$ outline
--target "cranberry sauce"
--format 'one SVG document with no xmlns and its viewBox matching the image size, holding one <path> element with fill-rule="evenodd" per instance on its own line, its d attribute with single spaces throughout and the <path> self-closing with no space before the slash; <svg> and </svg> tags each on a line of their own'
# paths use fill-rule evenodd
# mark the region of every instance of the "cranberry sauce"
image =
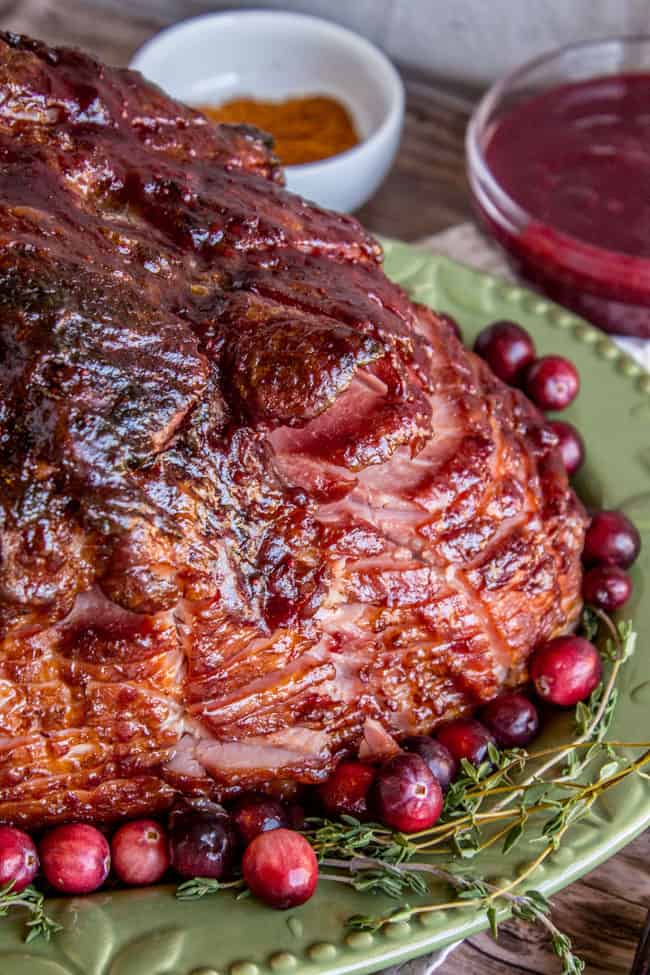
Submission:
<svg viewBox="0 0 650 975">
<path fill-rule="evenodd" d="M 513 237 L 501 227 L 490 226 L 514 258 L 520 272 L 548 294 L 610 331 L 650 337 L 650 262 L 650 207 L 650 73 L 602 77 L 557 87 L 518 105 L 495 126 L 485 150 L 486 163 L 499 186 L 533 218 L 519 237 Z"/>
</svg>

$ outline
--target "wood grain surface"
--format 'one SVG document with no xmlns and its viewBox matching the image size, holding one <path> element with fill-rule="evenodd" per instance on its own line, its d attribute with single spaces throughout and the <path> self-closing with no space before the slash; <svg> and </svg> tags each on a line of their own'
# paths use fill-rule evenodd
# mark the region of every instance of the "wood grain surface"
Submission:
<svg viewBox="0 0 650 975">
<path fill-rule="evenodd" d="M 358 214 L 370 230 L 413 241 L 467 219 L 471 214 L 464 171 L 463 144 L 465 126 L 472 106 L 472 93 L 448 90 L 443 83 L 406 73 L 407 113 L 401 148 L 393 169 L 375 197 Z M 629 972 L 650 900 L 650 833 L 646 833 L 609 861 L 553 898 L 555 918 L 560 927 L 570 935 L 578 952 L 587 962 L 588 975 L 622 975 Z M 142 3 L 137 5 L 138 17 L 129 16 L 127 0 L 121 13 L 78 0 L 0 0 L 0 27 L 29 33 L 53 43 L 67 43 L 84 47 L 110 63 L 127 64 L 135 49 L 163 24 L 152 1 L 150 15 Z M 462 944 L 438 971 L 443 975 L 501 975 L 557 973 L 559 968 L 542 930 L 514 921 L 502 926 L 498 943 L 485 933 Z"/>
</svg>

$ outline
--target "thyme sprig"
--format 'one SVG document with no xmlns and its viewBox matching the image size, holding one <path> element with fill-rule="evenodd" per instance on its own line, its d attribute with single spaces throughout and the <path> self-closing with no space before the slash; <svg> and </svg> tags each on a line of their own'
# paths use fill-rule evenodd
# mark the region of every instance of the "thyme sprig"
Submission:
<svg viewBox="0 0 650 975">
<path fill-rule="evenodd" d="M 605 629 L 606 637 L 602 652 L 610 672 L 586 703 L 577 706 L 575 714 L 576 739 L 553 747 L 530 752 L 520 749 L 500 752 L 492 746 L 486 761 L 477 768 L 464 761 L 460 775 L 447 792 L 443 814 L 439 822 L 429 830 L 405 836 L 373 823 L 362 823 L 348 815 L 337 822 L 313 818 L 306 823 L 306 833 L 320 860 L 322 878 L 403 900 L 408 894 L 430 894 L 430 880 L 443 881 L 453 889 L 452 899 L 412 906 L 403 903 L 392 913 L 378 917 L 353 916 L 348 922 L 351 927 L 372 930 L 425 913 L 467 908 L 471 904 L 485 913 L 493 934 L 496 938 L 499 920 L 511 915 L 545 927 L 554 951 L 562 965 L 562 975 L 580 975 L 585 965 L 573 952 L 570 940 L 551 920 L 549 903 L 540 891 L 525 888 L 529 878 L 560 845 L 568 831 L 589 812 L 597 798 L 632 774 L 649 778 L 643 767 L 650 765 L 650 742 L 629 742 L 606 740 L 617 703 L 616 683 L 621 668 L 634 652 L 636 636 L 629 622 L 616 625 L 600 610 L 585 610 L 582 632 L 593 640 L 596 630 Z M 499 887 L 459 870 L 459 865 L 498 843 L 505 854 L 523 839 L 542 848 L 513 880 Z M 447 868 L 419 858 L 442 854 L 448 859 Z M 623 752 L 642 748 L 642 754 L 633 760 Z"/>
<path fill-rule="evenodd" d="M 412 860 L 418 848 L 405 837 L 391 845 L 382 826 L 375 836 L 373 824 L 362 824 L 350 817 L 349 832 L 339 826 L 338 857 L 321 855 L 320 866 L 333 869 L 339 873 L 321 872 L 321 878 L 346 883 L 357 889 L 386 894 L 396 899 L 412 892 L 417 894 L 430 893 L 426 877 L 444 881 L 455 890 L 455 899 L 415 906 L 403 904 L 395 911 L 380 917 L 353 916 L 348 923 L 353 928 L 375 931 L 391 923 L 407 920 L 421 914 L 467 908 L 470 901 L 485 912 L 493 934 L 497 933 L 499 912 L 542 924 L 548 931 L 554 951 L 562 963 L 562 975 L 579 975 L 584 966 L 572 951 L 570 940 L 554 924 L 548 916 L 550 908 L 542 893 L 524 888 L 527 880 L 560 845 L 567 831 L 587 814 L 598 797 L 624 779 L 650 763 L 650 742 L 640 757 L 590 783 L 584 783 L 566 797 L 546 802 L 543 807 L 547 814 L 535 834 L 544 844 L 542 849 L 511 882 L 501 886 L 424 861 Z M 326 821 L 321 828 L 312 822 L 311 836 L 315 836 L 317 848 L 320 829 L 328 842 L 319 847 L 335 853 L 333 824 Z M 359 837 L 363 837 L 366 850 L 379 852 L 379 856 L 363 855 L 360 851 Z M 523 835 L 530 813 L 526 811 L 524 821 L 517 824 Z M 515 845 L 510 837 L 505 837 L 504 851 Z M 348 857 L 350 833 L 353 837 L 352 846 L 356 855 Z M 509 814 L 518 815 L 514 809 Z"/>
<path fill-rule="evenodd" d="M 176 898 L 180 900 L 195 900 L 218 893 L 226 889 L 237 889 L 242 890 L 245 886 L 243 879 L 238 879 L 227 882 L 222 882 L 212 878 L 197 876 L 181 883 L 177 887 L 175 893 Z"/>
<path fill-rule="evenodd" d="M 30 912 L 31 918 L 26 922 L 27 932 L 25 941 L 29 943 L 41 937 L 49 941 L 53 934 L 62 929 L 61 925 L 45 913 L 43 894 L 30 885 L 18 892 L 13 890 L 14 880 L 0 888 L 0 917 L 5 917 L 12 908 L 23 908 Z"/>
<path fill-rule="evenodd" d="M 551 921 L 551 906 L 543 893 L 527 886 L 530 877 L 558 848 L 571 827 L 586 815 L 600 796 L 632 774 L 650 780 L 644 769 L 650 762 L 650 742 L 606 740 L 618 699 L 616 684 L 621 668 L 634 652 L 636 636 L 629 622 L 616 625 L 600 610 L 587 609 L 583 616 L 583 633 L 591 640 L 602 627 L 607 634 L 601 653 L 611 669 L 587 703 L 578 704 L 575 714 L 576 739 L 559 745 L 530 752 L 523 749 L 500 751 L 490 745 L 486 761 L 477 767 L 464 760 L 460 775 L 447 791 L 442 818 L 433 828 L 406 836 L 377 823 L 366 823 L 346 814 L 336 821 L 312 817 L 306 821 L 304 833 L 318 856 L 321 879 L 345 884 L 359 891 L 383 894 L 402 902 L 395 911 L 378 917 L 356 915 L 348 919 L 348 927 L 372 931 L 422 914 L 468 908 L 482 909 L 495 939 L 500 921 L 511 915 L 544 927 L 562 967 L 562 975 L 581 975 L 585 964 L 575 955 L 569 938 Z M 542 848 L 512 880 L 499 886 L 458 868 L 499 842 L 505 854 L 523 839 Z M 229 888 L 239 888 L 243 897 L 248 893 L 242 879 L 224 883 L 200 877 L 181 883 L 175 896 L 190 901 Z M 431 896 L 430 882 L 435 880 L 451 887 L 451 898 L 412 906 L 403 901 L 408 895 Z M 431 856 L 445 855 L 447 867 L 430 861 Z M 623 753 L 632 749 L 643 751 L 636 759 Z"/>
<path fill-rule="evenodd" d="M 618 699 L 616 684 L 621 667 L 634 654 L 637 636 L 630 621 L 620 621 L 617 626 L 605 612 L 589 606 L 583 614 L 581 624 L 583 632 L 594 638 L 594 618 L 607 630 L 607 638 L 601 652 L 604 658 L 612 663 L 609 677 L 596 688 L 587 703 L 579 703 L 576 708 L 575 719 L 577 738 L 535 771 L 534 776 L 539 778 L 566 759 L 568 763 L 564 773 L 564 778 L 574 778 L 588 766 L 597 751 L 588 749 L 578 762 L 575 756 L 575 747 L 591 742 L 597 745 L 603 743 L 612 722 Z M 500 803 L 500 807 L 507 805 L 517 796 L 517 791 Z M 528 783 L 526 779 L 521 788 Z"/>
<path fill-rule="evenodd" d="M 417 852 L 418 848 L 405 834 L 396 832 L 380 824 L 371 822 L 363 823 L 353 816 L 344 814 L 334 821 L 316 817 L 308 818 L 303 831 L 321 862 L 331 854 L 348 859 L 355 859 L 360 852 L 365 857 L 392 864 L 401 863 Z"/>
<path fill-rule="evenodd" d="M 580 975 L 584 970 L 584 962 L 574 954 L 571 942 L 567 935 L 560 931 L 550 918 L 551 905 L 541 892 L 533 889 L 517 894 L 506 892 L 500 894 L 496 887 L 479 879 L 457 876 L 440 868 L 432 868 L 432 872 L 441 879 L 445 879 L 457 891 L 457 900 L 436 906 L 441 910 L 457 907 L 467 907 L 469 902 L 473 902 L 477 908 L 484 908 L 493 938 L 498 939 L 499 909 L 493 899 L 498 895 L 507 901 L 508 908 L 504 916 L 511 915 L 527 922 L 540 924 L 549 934 L 554 952 L 562 963 L 562 975 Z M 378 920 L 360 915 L 356 915 L 348 919 L 348 927 L 353 930 L 365 930 L 376 931 L 385 924 L 408 920 L 418 911 L 405 906 L 397 910 L 386 918 Z"/>
</svg>

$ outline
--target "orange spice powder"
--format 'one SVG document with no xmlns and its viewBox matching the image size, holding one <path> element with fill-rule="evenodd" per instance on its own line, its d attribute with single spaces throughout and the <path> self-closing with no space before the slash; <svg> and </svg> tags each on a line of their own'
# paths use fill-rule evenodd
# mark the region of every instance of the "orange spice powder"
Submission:
<svg viewBox="0 0 650 975">
<path fill-rule="evenodd" d="M 360 141 L 352 119 L 345 107 L 335 99 L 327 96 L 307 96 L 292 98 L 279 102 L 244 99 L 233 100 L 218 106 L 205 106 L 200 109 L 209 118 L 217 122 L 234 123 L 248 123 L 271 134 L 275 142 L 275 151 L 284 165 L 296 165 L 318 161 L 336 155 L 357 145 Z"/>
</svg>

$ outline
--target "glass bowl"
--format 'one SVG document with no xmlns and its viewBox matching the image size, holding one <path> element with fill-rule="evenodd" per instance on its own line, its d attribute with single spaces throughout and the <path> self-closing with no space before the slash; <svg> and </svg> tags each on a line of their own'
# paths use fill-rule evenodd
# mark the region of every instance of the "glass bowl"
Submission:
<svg viewBox="0 0 650 975">
<path fill-rule="evenodd" d="M 650 74 L 650 36 L 616 38 L 569 45 L 531 61 L 491 87 L 476 108 L 469 124 L 466 140 L 468 174 L 472 196 L 480 224 L 502 247 L 516 272 L 539 290 L 609 332 L 650 339 L 650 258 L 608 249 L 586 242 L 540 220 L 517 203 L 499 183 L 487 162 L 486 149 L 499 122 L 521 103 L 562 85 L 615 75 Z M 650 154 L 650 128 L 647 147 Z"/>
</svg>

